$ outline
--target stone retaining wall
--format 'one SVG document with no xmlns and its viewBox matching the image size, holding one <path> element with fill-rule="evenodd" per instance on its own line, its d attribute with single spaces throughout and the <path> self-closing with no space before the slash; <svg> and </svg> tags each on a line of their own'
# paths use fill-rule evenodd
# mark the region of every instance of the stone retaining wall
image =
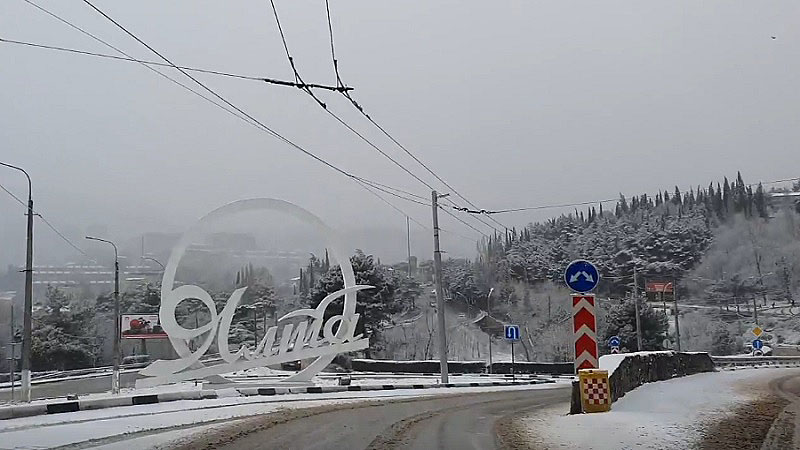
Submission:
<svg viewBox="0 0 800 450">
<path fill-rule="evenodd" d="M 610 377 L 612 402 L 617 400 L 628 392 L 645 383 L 664 380 L 704 372 L 710 372 L 716 370 L 710 355 L 706 353 L 682 353 L 668 352 L 650 352 L 634 353 L 624 358 Z"/>
</svg>

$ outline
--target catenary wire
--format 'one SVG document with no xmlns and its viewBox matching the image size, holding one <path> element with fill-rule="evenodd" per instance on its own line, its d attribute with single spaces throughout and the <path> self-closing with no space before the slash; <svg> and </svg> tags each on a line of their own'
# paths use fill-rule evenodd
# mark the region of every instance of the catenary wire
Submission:
<svg viewBox="0 0 800 450">
<path fill-rule="evenodd" d="M 173 65 L 166 63 L 161 63 L 139 60 L 130 56 L 130 55 L 95 35 L 83 29 L 52 12 L 29 0 L 22 0 L 45 13 L 87 36 L 127 57 L 126 59 L 137 62 L 154 71 L 158 74 L 162 76 L 197 95 L 241 119 L 257 128 L 262 129 L 257 124 L 247 119 L 247 118 L 232 111 L 220 104 L 178 81 L 173 79 L 159 71 L 148 66 L 147 64 L 152 64 L 175 68 Z M 395 189 L 402 192 L 404 191 L 372 181 L 362 177 L 359 177 L 343 171 L 339 171 L 350 178 L 355 177 L 366 182 L 380 185 L 386 188 Z M 194 70 L 190 68 L 177 66 L 186 70 Z M 118 58 L 112 55 L 108 55 L 109 57 Z M 315 86 L 313 85 L 301 85 L 304 86 Z"/>
<path fill-rule="evenodd" d="M 308 151 L 286 138 L 282 136 L 231 103 L 184 71 L 189 70 L 177 66 L 154 49 L 133 34 L 90 2 L 86 1 L 84 2 L 97 12 L 113 23 L 138 42 L 146 47 L 165 61 L 169 66 L 178 70 L 193 81 L 243 115 L 244 117 L 235 114 L 237 117 L 285 142 L 298 150 L 342 174 L 357 181 L 364 182 L 371 182 L 363 177 L 357 177 L 339 168 Z M 108 43 L 34 3 L 29 0 L 25 1 L 73 28 L 87 35 L 133 60 L 136 60 L 121 50 Z M 185 87 L 193 92 L 197 92 L 177 81 L 167 77 L 178 84 Z M 308 89 L 309 85 L 302 82 L 300 88 Z M 147 65 L 143 62 L 139 62 L 152 70 L 155 70 Z M 410 217 L 414 222 L 421 225 L 418 221 Z M 221 106 L 212 100 L 209 100 L 216 105 Z M 198 93 L 202 98 L 208 98 Z M 159 74 L 164 75 L 156 70 Z M 226 111 L 230 111 L 223 107 Z"/>
<path fill-rule="evenodd" d="M 135 35 L 111 17 L 97 7 L 88 0 L 84 0 L 84 2 L 131 37 L 154 53 L 171 66 L 176 69 L 216 97 L 257 124 L 263 129 L 272 135 L 321 163 L 352 179 L 365 180 L 361 177 L 356 178 L 355 176 L 321 158 L 288 139 L 279 134 L 265 125 L 257 119 L 242 110 L 195 78 L 184 70 L 178 67 L 171 61 Z M 299 76 L 298 77 L 298 82 L 303 83 Z M 305 90 L 310 93 L 310 90 Z"/>
<path fill-rule="evenodd" d="M 422 179 L 363 135 L 327 107 L 327 105 L 317 97 L 310 90 L 305 90 L 316 102 L 322 108 L 337 121 L 387 159 L 402 170 L 432 191 L 436 190 L 431 184 Z M 270 4 L 285 52 L 288 61 L 296 79 L 302 83 L 302 78 L 297 69 L 293 58 L 289 49 L 286 37 L 274 0 L 269 0 Z M 483 224 L 497 231 L 500 231 L 482 220 L 478 219 Z M 342 85 L 341 81 L 337 74 L 337 84 Z M 478 231 L 480 233 L 485 236 L 485 233 Z M 332 44 L 332 52 L 334 48 Z"/>
<path fill-rule="evenodd" d="M 346 99 L 370 122 L 397 146 L 403 150 L 406 154 L 423 167 L 423 168 L 451 191 L 473 208 L 478 209 L 478 207 L 454 188 L 422 161 L 417 156 L 401 143 L 383 127 L 375 121 L 353 97 L 346 92 L 341 92 Z M 326 0 L 326 14 L 328 26 L 331 54 L 333 64 L 336 78 L 337 86 L 343 86 L 338 66 L 338 60 L 335 54 L 335 49 L 329 0 Z M 504 229 L 508 229 L 508 227 L 494 218 L 487 215 L 488 218 Z M 479 219 L 485 225 L 498 231 L 495 227 Z M 451 204 L 455 205 L 452 201 L 448 199 Z"/>
<path fill-rule="evenodd" d="M 333 91 L 352 90 L 355 88 L 343 86 L 331 86 L 313 83 L 304 84 L 271 78 L 239 74 L 215 70 L 184 66 L 178 66 L 176 67 L 192 72 L 211 74 L 225 77 L 248 80 L 265 82 L 269 84 L 299 88 L 323 89 Z M 3 38 L 0 38 L 0 42 L 42 49 L 46 49 L 51 50 L 101 58 L 123 61 L 136 62 L 141 64 L 172 68 L 170 64 L 159 62 L 139 59 L 131 57 L 125 57 L 65 47 L 55 46 Z"/>
<path fill-rule="evenodd" d="M 240 115 L 194 89 L 162 72 L 155 68 L 141 62 L 141 65 L 167 80 L 188 91 L 245 122 L 257 128 L 258 126 Z M 30 5 L 81 33 L 111 49 L 127 57 L 132 58 L 131 55 L 104 40 L 43 7 L 35 3 L 31 0 L 22 0 Z"/>
<path fill-rule="evenodd" d="M 494 210 L 470 210 L 462 208 L 453 208 L 455 209 L 472 214 L 497 214 L 522 211 L 537 210 L 550 209 L 568 207 L 583 206 L 593 204 L 613 202 L 618 201 L 619 197 L 600 200 L 579 202 L 573 203 L 549 205 L 544 205 Z M 800 181 L 800 177 L 796 177 L 792 178 L 789 178 L 748 184 L 747 186 L 754 186 L 759 184 L 768 185 L 793 181 Z"/>
<path fill-rule="evenodd" d="M 200 81 L 190 74 L 185 70 L 178 67 L 170 60 L 163 55 L 97 7 L 88 0 L 82 0 L 89 6 L 123 31 L 128 35 L 147 48 L 171 66 L 224 103 L 232 108 L 257 125 L 256 126 L 269 134 L 328 167 L 350 178 L 355 176 L 329 162 L 306 149 L 278 133 L 253 116 L 246 112 Z"/>
<path fill-rule="evenodd" d="M 431 190 L 436 190 L 433 186 L 423 180 L 395 159 L 393 158 L 363 135 L 356 130 L 337 115 L 328 109 L 326 104 L 312 94 L 317 103 L 331 116 L 366 143 L 401 169 Z M 301 79 L 290 52 L 285 34 L 275 5 L 274 0 L 269 0 L 275 19 L 287 58 L 296 78 Z"/>
<path fill-rule="evenodd" d="M 50 229 L 70 246 L 77 251 L 88 258 L 89 256 L 86 252 L 76 245 L 61 232 L 51 223 L 42 215 L 36 210 L 34 208 L 33 212 L 35 216 L 40 218 L 45 224 Z M 0 188 L 13 198 L 15 200 L 23 206 L 27 208 L 27 204 L 4 186 L 0 183 Z"/>
</svg>

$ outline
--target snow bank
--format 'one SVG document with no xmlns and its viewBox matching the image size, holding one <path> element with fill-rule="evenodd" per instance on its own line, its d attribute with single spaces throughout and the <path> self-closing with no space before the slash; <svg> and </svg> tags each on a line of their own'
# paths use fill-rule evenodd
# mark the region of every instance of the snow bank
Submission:
<svg viewBox="0 0 800 450">
<path fill-rule="evenodd" d="M 615 358 L 608 360 L 605 364 L 614 371 L 609 377 L 612 396 L 612 401 L 616 401 L 627 393 L 646 383 L 671 379 L 703 372 L 710 372 L 714 370 L 714 364 L 708 353 L 687 353 L 668 351 L 654 351 L 624 354 L 622 358 Z"/>
<path fill-rule="evenodd" d="M 613 405 L 611 412 L 590 414 L 565 415 L 566 405 L 548 409 L 519 421 L 528 431 L 530 439 L 545 448 L 576 448 L 592 450 L 623 449 L 678 449 L 693 448 L 702 436 L 706 423 L 723 417 L 738 404 L 751 400 L 758 395 L 758 391 L 751 389 L 741 390 L 736 387 L 745 383 L 766 388 L 769 380 L 792 373 L 797 373 L 796 369 L 779 369 L 766 372 L 761 370 L 705 373 L 644 385 L 629 393 Z"/>
</svg>

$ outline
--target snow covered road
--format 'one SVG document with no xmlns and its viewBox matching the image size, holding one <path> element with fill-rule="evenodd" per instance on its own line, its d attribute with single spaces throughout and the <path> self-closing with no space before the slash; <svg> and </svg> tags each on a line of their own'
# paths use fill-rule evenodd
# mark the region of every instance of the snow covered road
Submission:
<svg viewBox="0 0 800 450">
<path fill-rule="evenodd" d="M 553 384 L 464 388 L 435 388 L 423 390 L 402 389 L 385 391 L 349 392 L 326 394 L 290 394 L 278 396 L 230 397 L 199 401 L 185 401 L 39 416 L 0 421 L 0 447 L 7 448 L 102 448 L 109 449 L 152 448 L 176 439 L 185 437 L 212 427 L 227 425 L 244 418 L 287 410 L 344 404 L 357 402 L 414 399 L 424 399 L 433 396 L 474 393 L 518 392 L 551 391 L 555 388 L 569 386 L 567 380 Z"/>
<path fill-rule="evenodd" d="M 178 442 L 178 449 L 215 448 L 230 450 L 243 449 L 380 449 L 401 448 L 422 449 L 483 449 L 506 448 L 506 439 L 514 438 L 506 433 L 507 428 L 502 425 L 507 418 L 526 410 L 561 403 L 570 396 L 567 384 L 555 389 L 484 392 L 467 391 L 456 395 L 416 398 L 397 398 L 346 405 L 325 406 L 297 411 L 286 411 L 245 420 Z"/>
</svg>

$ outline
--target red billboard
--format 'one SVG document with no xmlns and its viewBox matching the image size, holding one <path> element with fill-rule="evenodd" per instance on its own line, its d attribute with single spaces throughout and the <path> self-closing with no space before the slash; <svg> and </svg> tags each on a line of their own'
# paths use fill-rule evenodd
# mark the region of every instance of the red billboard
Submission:
<svg viewBox="0 0 800 450">
<path fill-rule="evenodd" d="M 645 287 L 646 292 L 651 293 L 649 292 L 656 293 L 673 293 L 673 286 L 672 282 L 666 281 L 651 281 L 653 282 L 647 281 Z"/>
<path fill-rule="evenodd" d="M 163 339 L 168 337 L 166 333 L 160 325 L 158 314 L 124 314 L 121 318 L 121 334 L 123 339 Z"/>
</svg>

